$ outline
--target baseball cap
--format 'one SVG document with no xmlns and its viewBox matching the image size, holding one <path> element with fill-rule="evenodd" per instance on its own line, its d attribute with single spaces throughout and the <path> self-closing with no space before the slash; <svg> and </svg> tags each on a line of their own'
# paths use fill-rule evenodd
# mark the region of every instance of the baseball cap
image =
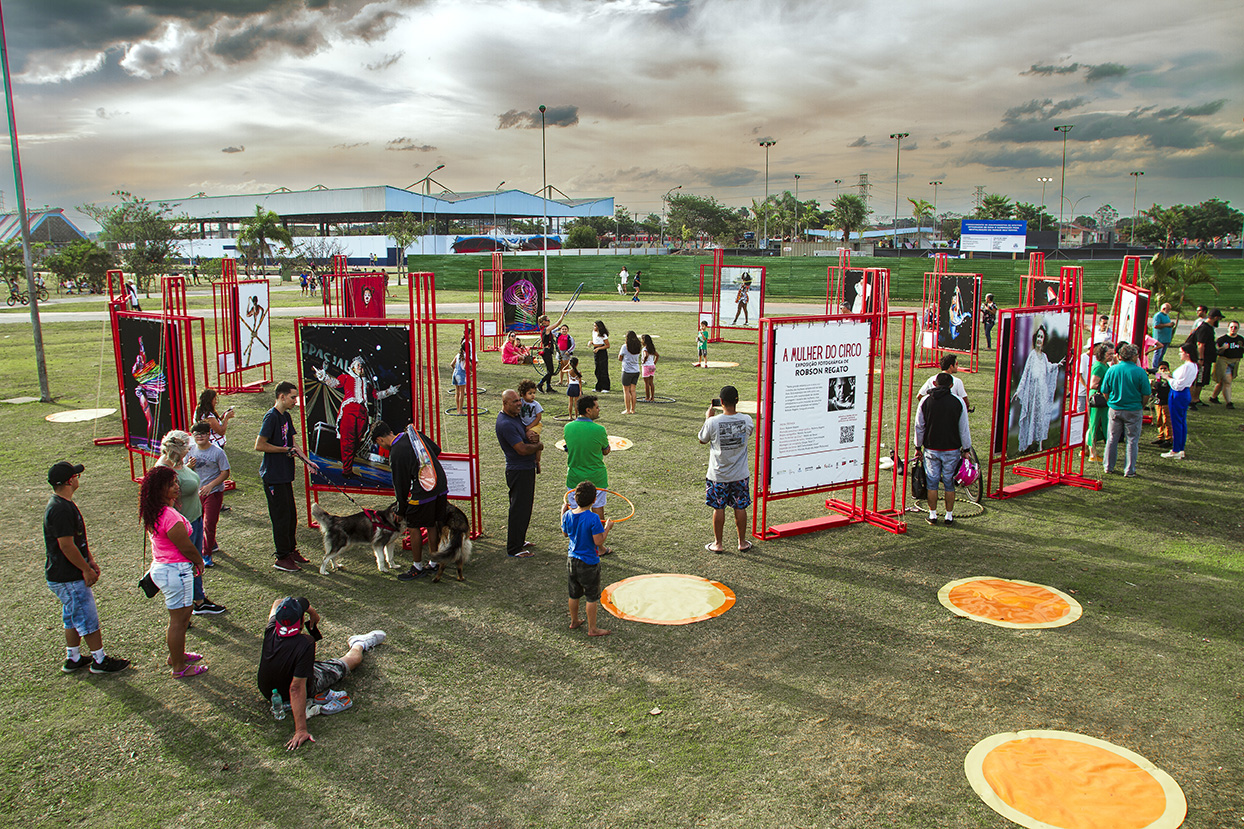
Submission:
<svg viewBox="0 0 1244 829">
<path fill-rule="evenodd" d="M 295 598 L 288 595 L 279 605 L 274 616 L 277 625 L 276 632 L 279 637 L 288 637 L 298 634 L 301 630 L 302 618 L 309 606 L 309 601 L 305 598 Z"/>
<path fill-rule="evenodd" d="M 83 472 L 85 467 L 79 464 L 77 465 L 72 464 L 67 461 L 62 460 L 53 465 L 48 471 L 48 481 L 51 486 L 60 486 L 69 482 L 71 478 Z"/>
</svg>

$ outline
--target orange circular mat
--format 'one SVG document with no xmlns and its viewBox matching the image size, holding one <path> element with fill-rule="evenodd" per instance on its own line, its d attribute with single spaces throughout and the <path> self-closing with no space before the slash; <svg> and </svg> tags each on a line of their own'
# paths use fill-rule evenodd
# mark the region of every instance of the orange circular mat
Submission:
<svg viewBox="0 0 1244 829">
<path fill-rule="evenodd" d="M 978 621 L 1003 627 L 1027 629 L 1053 628 L 1068 625 L 1081 617 L 1083 610 L 1081 605 L 1069 595 L 1052 587 L 1018 580 L 979 576 L 952 581 L 941 588 L 938 594 L 939 602 L 954 614 Z"/>
<path fill-rule="evenodd" d="M 633 447 L 633 441 L 623 437 L 612 435 L 607 435 L 612 451 L 625 451 Z M 565 439 L 556 441 L 555 447 L 560 450 L 565 450 Z"/>
<path fill-rule="evenodd" d="M 98 408 L 94 409 L 70 410 L 52 413 L 46 416 L 45 421 L 65 423 L 82 422 L 99 419 L 113 414 L 118 410 L 114 408 Z"/>
<path fill-rule="evenodd" d="M 609 612 L 618 618 L 658 625 L 685 625 L 720 616 L 735 604 L 736 598 L 732 590 L 721 583 L 686 574 L 659 573 L 634 576 L 610 585 L 602 591 L 601 604 Z"/>
<path fill-rule="evenodd" d="M 976 792 L 989 807 L 1010 820 L 1029 829 L 1173 829 L 1181 825 L 1186 815 L 1186 800 L 1176 781 L 1145 758 L 1129 750 L 1095 738 L 1063 731 L 1038 730 L 999 734 L 984 739 L 971 749 L 964 761 L 965 775 Z"/>
</svg>

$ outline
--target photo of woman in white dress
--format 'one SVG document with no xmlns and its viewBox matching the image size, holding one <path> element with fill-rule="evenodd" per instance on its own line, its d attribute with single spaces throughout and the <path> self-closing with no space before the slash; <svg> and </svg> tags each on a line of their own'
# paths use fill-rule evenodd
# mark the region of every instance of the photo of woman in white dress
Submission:
<svg viewBox="0 0 1244 829">
<path fill-rule="evenodd" d="M 1010 404 L 1011 426 L 1008 444 L 1018 456 L 1043 451 L 1050 440 L 1051 423 L 1061 424 L 1062 401 L 1061 396 L 1063 358 L 1053 362 L 1045 351 L 1049 340 L 1049 331 L 1043 322 L 1037 325 L 1032 335 L 1032 346 L 1025 359 L 1022 371 L 1013 387 Z M 1056 438 L 1050 446 L 1058 444 Z"/>
</svg>

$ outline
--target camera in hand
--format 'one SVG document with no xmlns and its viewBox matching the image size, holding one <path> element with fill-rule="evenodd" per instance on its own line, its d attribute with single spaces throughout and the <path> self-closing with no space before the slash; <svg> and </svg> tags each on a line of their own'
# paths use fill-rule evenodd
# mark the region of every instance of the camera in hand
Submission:
<svg viewBox="0 0 1244 829">
<path fill-rule="evenodd" d="M 716 407 L 721 407 L 721 398 L 713 398 L 711 402 L 711 406 Z"/>
</svg>

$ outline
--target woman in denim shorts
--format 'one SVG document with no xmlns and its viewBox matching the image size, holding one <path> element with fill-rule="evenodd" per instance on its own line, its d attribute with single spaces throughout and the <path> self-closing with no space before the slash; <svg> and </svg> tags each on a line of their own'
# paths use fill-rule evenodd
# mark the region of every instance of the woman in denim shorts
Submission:
<svg viewBox="0 0 1244 829">
<path fill-rule="evenodd" d="M 177 509 L 182 494 L 176 471 L 166 466 L 156 466 L 144 477 L 140 491 L 140 516 L 151 541 L 153 558 L 150 575 L 163 594 L 169 613 L 169 624 L 166 637 L 169 653 L 167 662 L 176 678 L 195 676 L 208 670 L 200 655 L 185 652 L 185 638 L 193 607 L 193 578 L 203 573 L 203 558 L 190 538 L 190 523 Z"/>
</svg>

